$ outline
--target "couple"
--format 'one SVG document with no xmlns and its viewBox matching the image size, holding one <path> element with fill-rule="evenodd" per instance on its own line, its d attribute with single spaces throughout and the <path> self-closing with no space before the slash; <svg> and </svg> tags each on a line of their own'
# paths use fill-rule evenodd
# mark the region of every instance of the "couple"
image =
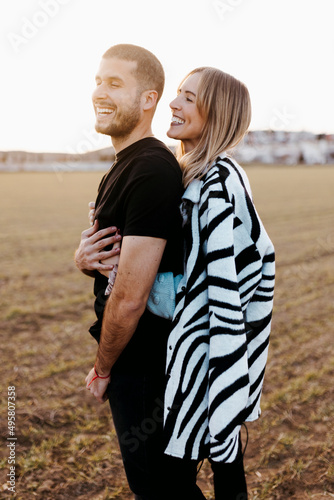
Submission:
<svg viewBox="0 0 334 500">
<path fill-rule="evenodd" d="M 191 72 L 182 82 L 171 105 L 172 118 L 168 136 L 181 141 L 177 161 L 165 145 L 153 137 L 151 123 L 164 86 L 164 71 L 154 54 L 140 47 L 124 44 L 111 47 L 103 56 L 97 75 L 93 101 L 96 117 L 96 131 L 111 136 L 116 155 L 114 164 L 101 180 L 95 205 L 95 221 L 93 227 L 83 232 L 75 257 L 77 268 L 94 279 L 96 321 L 89 330 L 99 343 L 95 364 L 86 378 L 86 386 L 100 403 L 109 400 L 129 485 L 137 500 L 193 500 L 205 498 L 196 483 L 198 465 L 205 457 L 209 458 L 213 471 L 216 500 L 246 500 L 247 493 L 240 439 L 240 427 L 243 422 L 257 419 L 267 355 L 273 302 L 274 269 L 274 249 L 253 205 L 249 183 L 244 171 L 225 153 L 242 139 L 249 126 L 251 113 L 249 94 L 245 86 L 233 77 L 213 68 L 199 68 Z M 107 294 L 109 273 L 114 268 L 110 261 L 117 254 L 120 238 L 122 243 L 116 278 L 111 293 Z M 172 306 L 172 323 L 165 310 L 168 304 Z"/>
</svg>

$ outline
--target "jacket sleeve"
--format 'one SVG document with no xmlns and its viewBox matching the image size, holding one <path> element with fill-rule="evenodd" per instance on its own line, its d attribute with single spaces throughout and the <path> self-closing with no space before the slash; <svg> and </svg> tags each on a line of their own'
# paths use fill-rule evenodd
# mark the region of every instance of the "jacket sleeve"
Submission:
<svg viewBox="0 0 334 500">
<path fill-rule="evenodd" d="M 245 323 L 238 286 L 235 258 L 233 229 L 234 225 L 234 208 L 222 189 L 210 192 L 205 202 L 207 207 L 201 220 L 201 233 L 207 236 L 203 242 L 203 250 L 206 261 L 209 309 L 210 337 L 209 368 L 209 406 L 208 410 L 211 445 L 211 459 L 218 461 L 231 462 L 235 460 L 238 451 L 240 426 L 244 419 L 249 393 L 249 380 L 247 354 L 247 347 Z"/>
</svg>

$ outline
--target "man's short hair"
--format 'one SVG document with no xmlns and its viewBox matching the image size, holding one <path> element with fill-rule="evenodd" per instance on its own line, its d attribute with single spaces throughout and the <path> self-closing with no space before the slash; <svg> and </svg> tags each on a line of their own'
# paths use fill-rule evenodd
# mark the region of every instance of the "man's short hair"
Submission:
<svg viewBox="0 0 334 500">
<path fill-rule="evenodd" d="M 160 62 L 154 54 L 142 47 L 130 44 L 118 44 L 110 48 L 104 53 L 103 58 L 116 58 L 123 60 L 137 62 L 137 67 L 134 73 L 135 76 L 138 81 L 141 92 L 148 90 L 156 90 L 158 93 L 158 98 L 157 102 L 159 101 L 163 92 L 165 80 L 164 70 Z"/>
</svg>

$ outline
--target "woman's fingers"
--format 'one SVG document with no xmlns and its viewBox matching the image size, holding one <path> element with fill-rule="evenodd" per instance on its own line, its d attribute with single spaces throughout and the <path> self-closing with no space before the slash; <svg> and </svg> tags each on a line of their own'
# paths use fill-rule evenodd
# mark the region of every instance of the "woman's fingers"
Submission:
<svg viewBox="0 0 334 500">
<path fill-rule="evenodd" d="M 94 245 L 94 249 L 95 249 L 98 251 L 100 251 L 107 247 L 107 246 L 116 244 L 117 243 L 121 240 L 121 236 L 117 234 L 116 235 L 98 240 Z M 118 245 L 117 245 L 118 247 L 120 246 Z"/>
<path fill-rule="evenodd" d="M 105 237 L 112 233 L 116 233 L 117 229 L 115 226 L 113 226 L 98 231 L 92 234 L 91 241 L 92 244 L 94 244 L 100 240 L 104 242 L 103 243 L 100 248 L 104 248 L 106 246 L 111 243 L 104 243 L 105 240 L 109 239 Z M 92 229 L 95 227 L 96 223 L 94 223 L 94 225 Z M 115 239 L 113 242 L 116 241 Z"/>
<path fill-rule="evenodd" d="M 90 202 L 89 201 L 88 206 L 90 210 L 88 215 L 91 226 L 93 226 L 94 222 L 95 214 L 95 202 Z"/>
<path fill-rule="evenodd" d="M 120 254 L 120 248 L 113 248 L 112 250 L 108 251 L 103 251 L 99 252 L 99 257 L 101 262 L 106 260 L 110 258 Z M 107 263 L 106 265 L 108 266 Z"/>
<path fill-rule="evenodd" d="M 98 230 L 98 222 L 96 219 L 92 227 L 85 230 L 81 233 L 82 239 L 87 238 L 89 238 L 93 236 Z"/>
<path fill-rule="evenodd" d="M 89 213 L 89 219 L 91 226 L 94 224 L 95 212 L 95 210 L 91 210 Z"/>
</svg>

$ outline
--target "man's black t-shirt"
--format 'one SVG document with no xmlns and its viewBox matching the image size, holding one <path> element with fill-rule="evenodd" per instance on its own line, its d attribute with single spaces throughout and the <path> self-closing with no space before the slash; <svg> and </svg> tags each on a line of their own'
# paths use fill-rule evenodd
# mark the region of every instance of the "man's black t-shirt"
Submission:
<svg viewBox="0 0 334 500">
<path fill-rule="evenodd" d="M 162 238 L 168 240 L 158 272 L 172 271 L 176 275 L 182 273 L 182 262 L 183 254 L 182 247 L 181 218 L 179 209 L 182 193 L 182 177 L 180 168 L 173 154 L 163 143 L 155 138 L 149 137 L 134 143 L 117 154 L 114 164 L 101 180 L 96 201 L 95 216 L 99 222 L 99 230 L 113 225 L 119 228 L 122 236 L 142 236 Z M 114 366 L 113 370 L 140 373 L 157 369 L 165 369 L 160 360 L 164 358 L 167 338 L 171 327 L 170 321 L 156 316 L 145 310 L 129 343 Z M 96 321 L 89 332 L 99 341 L 106 298 L 104 292 L 107 286 L 107 278 L 96 271 L 94 285 Z M 159 368 L 154 365 L 159 362 Z"/>
</svg>

